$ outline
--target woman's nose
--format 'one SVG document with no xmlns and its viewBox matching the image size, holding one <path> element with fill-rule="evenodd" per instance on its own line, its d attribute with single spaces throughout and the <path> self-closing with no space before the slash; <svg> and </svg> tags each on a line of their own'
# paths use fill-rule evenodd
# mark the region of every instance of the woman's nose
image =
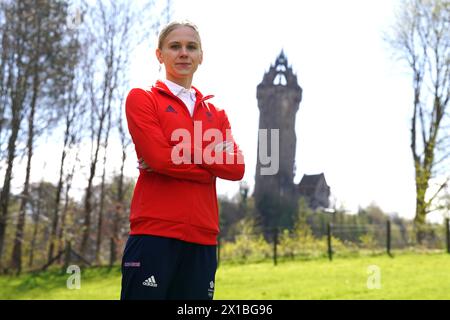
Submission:
<svg viewBox="0 0 450 320">
<path fill-rule="evenodd" d="M 180 56 L 187 56 L 187 50 L 188 52 L 187 48 L 182 46 L 180 50 Z"/>
</svg>

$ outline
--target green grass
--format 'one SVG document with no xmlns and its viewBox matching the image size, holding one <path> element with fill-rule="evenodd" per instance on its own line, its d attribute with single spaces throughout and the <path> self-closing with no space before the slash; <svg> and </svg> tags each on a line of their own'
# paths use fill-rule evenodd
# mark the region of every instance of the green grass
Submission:
<svg viewBox="0 0 450 320">
<path fill-rule="evenodd" d="M 330 262 L 325 259 L 306 261 L 283 261 L 276 266 L 270 261 L 251 264 L 223 264 L 219 267 L 216 278 L 216 288 L 215 299 L 338 299 L 450 299 L 450 254 L 403 254 L 392 259 L 386 256 L 349 258 L 340 258 Z M 119 266 L 109 270 L 105 268 L 90 268 L 81 270 L 81 290 L 68 290 L 65 283 L 70 275 L 57 270 L 34 274 L 28 274 L 17 277 L 5 276 L 0 277 L 0 299 L 119 299 L 121 276 Z M 378 266 L 381 272 L 381 289 L 367 289 L 368 268 L 371 264 Z"/>
</svg>

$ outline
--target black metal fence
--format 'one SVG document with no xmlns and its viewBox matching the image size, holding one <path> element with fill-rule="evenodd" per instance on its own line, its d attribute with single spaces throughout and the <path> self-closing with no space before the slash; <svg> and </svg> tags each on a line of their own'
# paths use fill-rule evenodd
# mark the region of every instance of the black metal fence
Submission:
<svg viewBox="0 0 450 320">
<path fill-rule="evenodd" d="M 418 232 L 412 224 L 406 226 L 393 223 L 389 220 L 383 224 L 353 225 L 342 225 L 329 223 L 322 226 L 312 226 L 308 229 L 298 231 L 274 229 L 264 235 L 260 233 L 250 233 L 238 234 L 232 237 L 219 237 L 218 252 L 218 263 L 225 262 L 251 262 L 272 259 L 275 266 L 280 260 L 293 259 L 310 259 L 322 257 L 327 257 L 331 261 L 335 258 L 342 257 L 386 254 L 392 257 L 397 252 L 445 252 L 450 253 L 450 222 L 447 218 L 443 225 L 430 225 L 421 230 L 422 234 L 419 239 Z"/>
</svg>

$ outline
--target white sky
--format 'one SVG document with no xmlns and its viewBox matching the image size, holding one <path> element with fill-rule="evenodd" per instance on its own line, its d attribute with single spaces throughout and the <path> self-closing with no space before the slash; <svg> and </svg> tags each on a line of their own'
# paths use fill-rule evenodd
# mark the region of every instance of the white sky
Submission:
<svg viewBox="0 0 450 320">
<path fill-rule="evenodd" d="M 280 0 L 238 1 L 174 0 L 173 19 L 191 19 L 200 29 L 204 54 L 204 62 L 195 75 L 193 84 L 205 94 L 215 94 L 213 103 L 227 111 L 235 137 L 246 157 L 246 173 L 244 179 L 253 189 L 257 155 L 257 141 L 259 114 L 256 97 L 256 88 L 265 73 L 283 49 L 298 78 L 299 85 L 303 88 L 303 98 L 296 119 L 297 146 L 296 153 L 297 174 L 294 182 L 299 182 L 303 174 L 314 174 L 324 172 L 334 199 L 351 211 L 375 201 L 385 212 L 395 212 L 404 217 L 413 218 L 415 205 L 413 166 L 409 146 L 409 123 L 412 95 L 411 82 L 405 67 L 391 57 L 390 49 L 383 41 L 382 36 L 392 22 L 394 9 L 398 1 L 383 0 L 299 1 Z M 156 36 L 152 47 L 143 44 L 133 54 L 130 72 L 131 87 L 149 85 L 161 76 L 154 53 Z M 239 183 L 218 180 L 218 193 L 231 196 L 239 190 Z M 130 149 L 127 174 L 137 177 L 134 149 Z M 47 166 L 52 168 L 51 160 L 47 159 Z M 59 161 L 59 152 L 54 163 Z M 54 169 L 49 176 L 56 174 Z"/>
</svg>

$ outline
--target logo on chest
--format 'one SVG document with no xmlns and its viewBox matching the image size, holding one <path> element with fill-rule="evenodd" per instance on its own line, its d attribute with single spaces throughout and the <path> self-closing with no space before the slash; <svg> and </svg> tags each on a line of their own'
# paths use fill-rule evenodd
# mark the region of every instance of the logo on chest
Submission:
<svg viewBox="0 0 450 320">
<path fill-rule="evenodd" d="M 168 106 L 165 111 L 168 112 L 177 114 L 178 112 L 172 107 L 174 106 L 169 105 Z"/>
</svg>

